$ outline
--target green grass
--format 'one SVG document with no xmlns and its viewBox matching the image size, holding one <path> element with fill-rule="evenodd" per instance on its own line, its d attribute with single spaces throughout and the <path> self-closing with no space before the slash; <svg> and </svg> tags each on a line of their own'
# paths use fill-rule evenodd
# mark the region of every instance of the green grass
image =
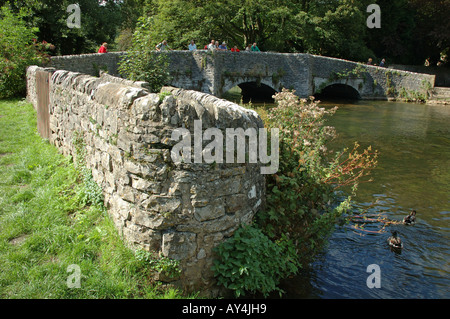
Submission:
<svg viewBox="0 0 450 319">
<path fill-rule="evenodd" d="M 140 258 L 124 244 L 106 210 L 103 205 L 89 200 L 89 195 L 93 191 L 69 157 L 65 157 L 58 153 L 57 149 L 37 134 L 36 123 L 36 114 L 31 104 L 17 100 L 0 100 L 0 298 L 181 298 L 186 298 L 179 290 L 166 287 L 151 279 L 151 268 L 145 259 Z M 67 267 L 72 264 L 79 265 L 81 273 L 80 288 L 68 288 L 67 281 L 72 272 L 67 272 Z"/>
</svg>

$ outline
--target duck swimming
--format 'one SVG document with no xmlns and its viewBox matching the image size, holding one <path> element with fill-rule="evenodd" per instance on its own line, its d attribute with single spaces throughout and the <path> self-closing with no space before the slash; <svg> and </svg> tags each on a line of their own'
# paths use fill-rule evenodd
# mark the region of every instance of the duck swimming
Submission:
<svg viewBox="0 0 450 319">
<path fill-rule="evenodd" d="M 415 218 L 416 212 L 415 210 L 412 210 L 410 214 L 405 217 L 404 216 L 403 223 L 405 225 L 414 225 L 416 221 L 416 216 Z"/>
<path fill-rule="evenodd" d="M 403 244 L 399 236 L 397 231 L 394 231 L 392 234 L 392 236 L 388 238 L 388 242 L 390 247 L 399 249 L 403 248 Z"/>
</svg>

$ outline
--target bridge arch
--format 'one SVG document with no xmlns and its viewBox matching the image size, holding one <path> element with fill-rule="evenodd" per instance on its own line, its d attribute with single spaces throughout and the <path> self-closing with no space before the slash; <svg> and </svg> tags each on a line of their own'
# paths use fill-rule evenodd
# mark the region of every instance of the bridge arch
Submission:
<svg viewBox="0 0 450 319">
<path fill-rule="evenodd" d="M 363 87 L 363 82 L 353 81 L 339 81 L 335 82 L 322 84 L 318 89 L 317 87 L 314 93 L 314 96 L 321 98 L 325 97 L 330 98 L 342 98 L 357 99 L 361 99 L 361 90 Z"/>
<path fill-rule="evenodd" d="M 273 82 L 263 79 L 258 78 L 256 79 L 243 79 L 227 83 L 222 89 L 222 92 L 225 93 L 231 89 L 237 86 L 241 89 L 241 93 L 243 102 L 246 103 L 250 101 L 255 102 L 262 102 L 273 101 L 272 97 L 277 91 L 273 86 Z"/>
</svg>

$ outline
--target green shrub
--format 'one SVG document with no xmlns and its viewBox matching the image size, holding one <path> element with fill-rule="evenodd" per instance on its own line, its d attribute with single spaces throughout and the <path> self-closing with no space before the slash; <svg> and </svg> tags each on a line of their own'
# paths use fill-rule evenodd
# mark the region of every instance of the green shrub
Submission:
<svg viewBox="0 0 450 319">
<path fill-rule="evenodd" d="M 52 45 L 45 43 L 32 43 L 38 30 L 37 28 L 29 28 L 23 18 L 27 15 L 26 11 L 22 11 L 18 14 L 14 14 L 6 5 L 0 8 L 0 98 L 19 96 L 24 96 L 26 92 L 26 81 L 25 79 L 27 66 L 36 64 L 37 65 L 47 61 L 48 57 L 44 52 L 47 47 Z"/>
<path fill-rule="evenodd" d="M 351 199 L 358 186 L 376 165 L 377 152 L 369 147 L 360 153 L 357 142 L 352 149 L 330 152 L 325 145 L 336 135 L 334 128 L 326 125 L 326 118 L 334 114 L 337 108 L 327 109 L 319 107 L 319 103 L 313 100 L 301 99 L 291 91 L 285 89 L 274 96 L 277 107 L 271 109 L 262 116 L 268 128 L 279 128 L 279 169 L 277 173 L 266 177 L 266 202 L 265 209 L 256 213 L 254 226 L 241 228 L 227 241 L 217 248 L 218 259 L 214 262 L 214 270 L 219 284 L 235 291 L 236 296 L 242 295 L 246 292 L 261 293 L 266 297 L 271 291 L 280 290 L 277 286 L 281 280 L 296 272 L 300 265 L 310 261 L 322 248 L 328 236 L 341 216 L 351 208 Z M 346 187 L 350 192 L 344 200 L 336 190 Z"/>
<path fill-rule="evenodd" d="M 376 165 L 377 152 L 372 152 L 370 147 L 360 154 L 357 143 L 353 149 L 345 149 L 334 154 L 327 149 L 327 144 L 336 134 L 334 128 L 326 125 L 326 118 L 334 114 L 337 108 L 327 109 L 319 107 L 319 103 L 312 98 L 309 100 L 301 99 L 288 89 L 274 95 L 277 107 L 270 109 L 265 122 L 268 127 L 279 128 L 280 148 L 279 159 L 279 171 L 275 174 L 266 177 L 267 196 L 265 209 L 256 215 L 256 221 L 267 236 L 273 240 L 278 240 L 285 237 L 295 244 L 299 259 L 308 256 L 313 256 L 325 241 L 328 232 L 332 230 L 336 220 L 349 206 L 351 200 L 350 196 L 343 200 L 338 197 L 337 188 L 347 187 L 354 193 L 359 182 L 370 173 L 371 169 Z"/>
<path fill-rule="evenodd" d="M 300 265 L 297 262 L 290 242 L 283 240 L 274 242 L 264 235 L 260 229 L 250 226 L 246 226 L 238 229 L 231 238 L 217 247 L 216 250 L 218 257 L 214 263 L 213 269 L 219 284 L 234 291 L 236 297 L 244 295 L 248 292 L 253 293 L 261 293 L 266 296 L 273 291 L 282 291 L 277 287 L 280 280 L 297 271 Z"/>
<path fill-rule="evenodd" d="M 163 52 L 157 52 L 151 51 L 154 49 L 155 43 L 151 38 L 149 30 L 150 26 L 150 20 L 144 17 L 139 19 L 138 26 L 133 36 L 131 47 L 127 53 L 126 57 L 119 62 L 119 67 L 118 69 L 121 75 L 130 80 L 137 81 L 145 81 L 149 83 L 152 92 L 159 92 L 162 86 L 166 85 L 169 81 L 170 76 L 168 70 L 169 61 L 167 55 Z"/>
</svg>

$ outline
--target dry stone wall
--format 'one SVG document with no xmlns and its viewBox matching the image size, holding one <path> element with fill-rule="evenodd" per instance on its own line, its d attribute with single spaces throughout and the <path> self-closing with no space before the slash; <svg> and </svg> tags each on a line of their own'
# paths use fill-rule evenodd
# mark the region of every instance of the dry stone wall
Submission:
<svg viewBox="0 0 450 319">
<path fill-rule="evenodd" d="M 215 296 L 218 292 L 211 268 L 214 257 L 213 248 L 232 235 L 241 223 L 249 223 L 264 201 L 264 177 L 260 172 L 260 164 L 205 164 L 173 163 L 170 152 L 175 143 L 171 138 L 173 130 L 181 127 L 188 128 L 193 134 L 194 120 L 202 120 L 204 130 L 209 127 L 224 128 L 259 128 L 264 126 L 256 112 L 205 93 L 166 87 L 158 94 L 148 92 L 143 84 L 119 79 L 106 75 L 99 78 L 80 73 L 58 70 L 53 73 L 50 84 L 50 141 L 66 155 L 77 156 L 77 148 L 82 140 L 87 168 L 92 170 L 93 177 L 103 190 L 106 206 L 119 232 L 130 245 L 143 248 L 180 261 L 182 275 L 171 283 L 190 291 L 201 291 L 208 296 Z M 36 105 L 35 82 L 33 76 L 40 68 L 31 67 L 27 70 L 28 84 L 28 99 Z M 169 277 L 159 279 L 169 281 Z"/>
</svg>

